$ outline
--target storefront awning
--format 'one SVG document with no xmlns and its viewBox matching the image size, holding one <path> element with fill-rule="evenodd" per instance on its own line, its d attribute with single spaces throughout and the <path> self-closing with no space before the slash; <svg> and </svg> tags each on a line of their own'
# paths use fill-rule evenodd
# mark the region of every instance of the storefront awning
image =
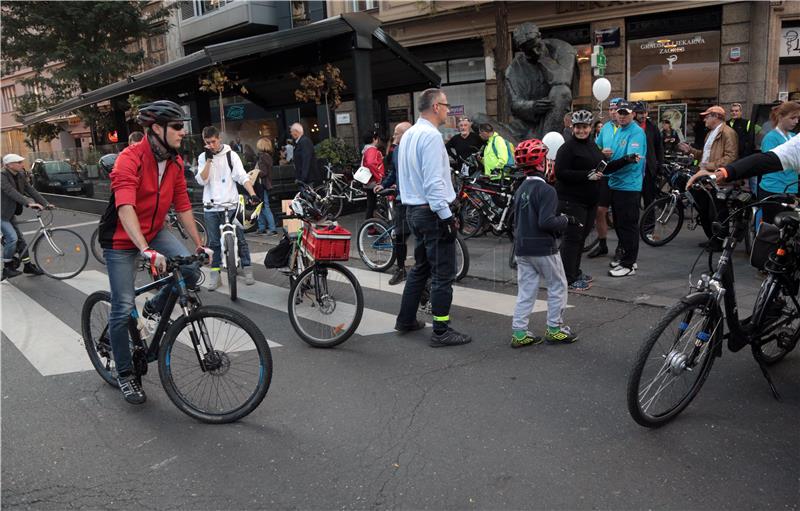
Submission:
<svg viewBox="0 0 800 511">
<path fill-rule="evenodd" d="M 24 117 L 24 124 L 28 125 L 57 117 L 65 113 L 106 100 L 122 97 L 133 92 L 178 81 L 184 81 L 201 71 L 218 64 L 233 65 L 241 76 L 247 76 L 249 71 L 258 76 L 248 88 L 259 83 L 266 94 L 263 85 L 270 84 L 270 94 L 276 102 L 291 100 L 287 90 L 277 95 L 274 86 L 287 81 L 275 78 L 300 65 L 331 62 L 340 66 L 346 83 L 355 83 L 354 70 L 350 63 L 350 50 L 370 50 L 372 85 L 375 92 L 413 91 L 440 85 L 440 77 L 412 55 L 381 29 L 379 20 L 365 13 L 348 13 L 298 28 L 254 36 L 209 46 L 192 54 L 58 104 L 47 110 L 33 113 Z"/>
</svg>

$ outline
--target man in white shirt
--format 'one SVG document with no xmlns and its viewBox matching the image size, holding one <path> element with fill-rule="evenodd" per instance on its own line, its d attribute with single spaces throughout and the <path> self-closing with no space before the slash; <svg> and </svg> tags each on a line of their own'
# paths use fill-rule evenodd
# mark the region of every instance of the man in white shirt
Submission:
<svg viewBox="0 0 800 511">
<path fill-rule="evenodd" d="M 236 186 L 236 182 L 244 187 L 248 194 L 251 203 L 257 203 L 258 199 L 251 183 L 239 157 L 228 145 L 221 143 L 219 131 L 213 126 L 204 127 L 202 134 L 206 150 L 198 158 L 198 172 L 196 176 L 197 182 L 204 187 L 203 196 L 203 205 L 229 203 L 239 203 L 239 194 Z M 204 210 L 205 226 L 208 239 L 208 245 L 213 251 L 210 279 L 208 289 L 212 291 L 221 286 L 220 270 L 222 257 L 220 238 L 220 225 L 225 223 L 225 209 L 220 206 L 213 206 Z M 254 284 L 254 280 L 249 248 L 243 230 L 237 227 L 238 248 L 246 285 Z"/>
</svg>

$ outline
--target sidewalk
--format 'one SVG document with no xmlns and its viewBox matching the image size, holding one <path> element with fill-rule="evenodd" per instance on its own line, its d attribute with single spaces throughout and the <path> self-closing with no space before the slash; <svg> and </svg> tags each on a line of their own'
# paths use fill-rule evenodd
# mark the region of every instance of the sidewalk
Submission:
<svg viewBox="0 0 800 511">
<path fill-rule="evenodd" d="M 641 242 L 636 276 L 617 278 L 608 276 L 610 258 L 606 256 L 595 259 L 582 258 L 582 270 L 594 277 L 593 287 L 583 295 L 637 304 L 644 304 L 659 307 L 669 307 L 688 292 L 689 284 L 689 271 L 702 250 L 697 245 L 706 239 L 701 228 L 689 232 L 685 225 L 677 237 L 664 247 L 654 248 Z M 468 285 L 470 280 L 476 279 L 500 285 L 516 284 L 516 272 L 508 267 L 510 244 L 508 239 L 488 234 L 467 240 L 470 257 L 469 273 L 462 283 Z M 745 311 L 751 306 L 761 283 L 761 277 L 750 265 L 743 248 L 737 248 L 735 262 L 737 298 L 740 306 Z M 341 217 L 338 223 L 352 232 L 354 238 L 363 220 L 362 212 Z M 262 245 L 264 251 L 278 243 L 280 238 L 252 234 L 247 236 L 249 242 Z M 698 262 L 692 277 L 695 283 L 707 269 L 708 257 L 705 253 Z M 351 265 L 362 267 L 354 239 L 351 243 Z M 616 245 L 616 237 L 611 231 L 608 243 L 612 255 Z M 413 238 L 409 242 L 410 246 L 408 265 L 413 264 Z M 715 265 L 719 256 L 718 252 L 713 259 Z"/>
</svg>

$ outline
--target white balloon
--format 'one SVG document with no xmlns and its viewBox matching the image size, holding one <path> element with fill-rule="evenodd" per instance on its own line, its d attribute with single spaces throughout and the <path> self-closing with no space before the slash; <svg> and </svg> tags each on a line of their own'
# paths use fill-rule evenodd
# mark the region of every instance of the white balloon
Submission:
<svg viewBox="0 0 800 511">
<path fill-rule="evenodd" d="M 547 159 L 555 160 L 557 151 L 565 141 L 563 135 L 560 133 L 554 131 L 548 133 L 542 138 L 542 142 L 548 149 L 547 155 Z"/>
<path fill-rule="evenodd" d="M 603 101 L 607 99 L 611 92 L 611 85 L 608 79 L 603 77 L 599 78 L 593 83 L 592 90 L 594 98 L 599 101 Z"/>
</svg>

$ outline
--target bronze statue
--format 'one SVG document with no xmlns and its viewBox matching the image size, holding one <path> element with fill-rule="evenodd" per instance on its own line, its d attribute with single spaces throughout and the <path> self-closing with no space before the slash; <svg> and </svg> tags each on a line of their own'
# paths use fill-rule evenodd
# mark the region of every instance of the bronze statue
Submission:
<svg viewBox="0 0 800 511">
<path fill-rule="evenodd" d="M 537 25 L 528 22 L 517 27 L 513 33 L 513 40 L 519 51 L 515 55 L 512 62 L 505 71 L 508 99 L 513 118 L 508 128 L 518 140 L 542 137 L 550 131 L 562 132 L 564 115 L 571 110 L 573 84 L 577 81 L 576 50 L 572 45 L 557 39 L 543 39 Z"/>
</svg>

